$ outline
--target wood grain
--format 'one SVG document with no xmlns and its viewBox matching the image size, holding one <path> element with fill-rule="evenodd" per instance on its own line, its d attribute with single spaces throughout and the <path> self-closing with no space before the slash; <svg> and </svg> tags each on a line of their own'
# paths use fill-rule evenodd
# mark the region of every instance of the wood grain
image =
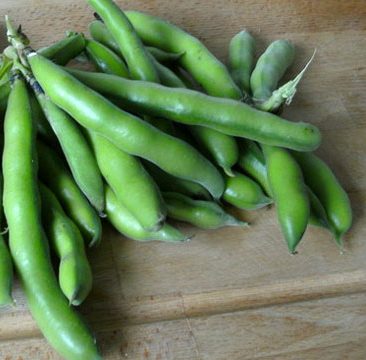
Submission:
<svg viewBox="0 0 366 360">
<path fill-rule="evenodd" d="M 228 40 L 239 30 L 247 27 L 258 39 L 258 55 L 268 42 L 281 37 L 291 39 L 296 45 L 297 57 L 289 75 L 296 73 L 317 47 L 316 58 L 306 75 L 292 106 L 286 109 L 284 117 L 293 120 L 311 121 L 323 131 L 323 144 L 318 152 L 331 166 L 350 195 L 355 217 L 354 226 L 346 238 L 347 253 L 340 255 L 329 234 L 321 229 L 309 228 L 299 248 L 299 256 L 288 256 L 278 227 L 274 209 L 252 213 L 242 212 L 237 215 L 254 223 L 250 229 L 224 229 L 217 231 L 200 231 L 181 225 L 184 231 L 197 234 L 191 242 L 179 245 L 135 242 L 125 239 L 106 225 L 102 246 L 89 252 L 95 277 L 93 293 L 80 310 L 96 332 L 106 359 L 305 359 L 366 359 L 365 333 L 366 291 L 365 243 L 366 169 L 365 145 L 366 139 L 366 108 L 365 104 L 366 76 L 366 8 L 363 1 L 300 1 L 278 0 L 216 1 L 136 0 L 117 2 L 127 9 L 140 9 L 166 18 L 190 31 L 204 41 L 219 58 L 226 61 Z M 3 15 L 8 14 L 17 22 L 21 22 L 34 47 L 39 47 L 61 38 L 66 30 L 86 31 L 88 22 L 92 20 L 92 13 L 83 0 L 0 0 L 0 49 L 5 47 Z M 0 359 L 11 360 L 59 359 L 42 338 L 28 311 L 21 291 L 16 283 L 14 295 L 18 306 L 0 311 Z"/>
</svg>

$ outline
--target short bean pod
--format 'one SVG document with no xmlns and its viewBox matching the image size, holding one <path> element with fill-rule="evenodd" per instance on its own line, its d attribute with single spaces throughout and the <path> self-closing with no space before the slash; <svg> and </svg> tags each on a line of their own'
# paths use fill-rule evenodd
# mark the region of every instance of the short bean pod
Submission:
<svg viewBox="0 0 366 360">
<path fill-rule="evenodd" d="M 334 233 L 335 238 L 339 246 L 343 247 L 343 235 L 350 229 L 352 222 L 352 211 L 349 198 L 334 174 L 327 164 L 317 156 L 314 154 L 305 154 L 293 152 L 293 154 L 300 166 L 304 175 L 306 183 L 318 198 L 325 209 L 329 223 Z"/>
<path fill-rule="evenodd" d="M 262 145 L 265 156 L 270 187 L 276 207 L 278 219 L 290 253 L 295 253 L 296 248 L 302 237 L 306 229 L 309 220 L 310 210 L 310 206 L 306 188 L 303 178 L 301 170 L 296 161 L 287 150 L 276 147 Z"/>
<path fill-rule="evenodd" d="M 143 167 L 138 159 L 122 151 L 105 138 L 91 131 L 87 131 L 86 134 L 91 144 L 100 169 L 106 181 L 109 185 L 117 198 L 140 223 L 147 231 L 155 231 L 162 227 L 166 215 L 166 210 L 160 193 L 158 188 L 153 180 Z"/>
<path fill-rule="evenodd" d="M 234 177 L 226 177 L 226 186 L 225 191 L 223 195 L 223 199 L 228 203 L 240 209 L 249 210 L 254 210 L 259 209 L 268 205 L 272 203 L 272 199 L 266 196 L 261 188 L 255 181 L 244 175 L 234 171 Z"/>
<path fill-rule="evenodd" d="M 178 242 L 187 240 L 190 238 L 183 234 L 177 229 L 166 223 L 164 223 L 160 230 L 154 232 L 145 230 L 140 224 L 139 222 L 117 198 L 112 189 L 107 185 L 105 189 L 106 207 L 107 219 L 119 232 L 129 238 L 139 241 L 150 241 L 155 240 L 169 242 Z"/>
<path fill-rule="evenodd" d="M 62 291 L 72 305 L 80 305 L 85 299 L 91 290 L 92 284 L 92 273 L 85 251 L 83 239 L 79 230 L 72 220 L 68 218 L 54 194 L 46 186 L 41 183 L 40 189 L 42 208 L 42 218 L 44 227 L 48 238 L 55 252 L 60 260 L 59 269 L 59 283 Z"/>
</svg>

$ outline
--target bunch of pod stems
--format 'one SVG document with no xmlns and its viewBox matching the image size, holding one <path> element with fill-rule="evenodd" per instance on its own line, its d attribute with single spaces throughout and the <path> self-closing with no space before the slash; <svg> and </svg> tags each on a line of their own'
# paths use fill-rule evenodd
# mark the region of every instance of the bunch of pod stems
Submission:
<svg viewBox="0 0 366 360">
<path fill-rule="evenodd" d="M 3 208 L 8 231 L 0 237 L 0 305 L 14 304 L 11 293 L 14 267 L 24 290 L 31 313 L 44 335 L 59 354 L 66 359 L 101 359 L 95 338 L 74 308 L 85 300 L 92 288 L 92 275 L 85 248 L 100 244 L 102 231 L 101 216 L 126 237 L 139 241 L 183 242 L 191 238 L 169 223 L 169 219 L 186 222 L 203 229 L 215 229 L 226 226 L 250 226 L 227 211 L 231 207 L 251 211 L 273 205 L 289 252 L 293 255 L 308 225 L 320 226 L 328 230 L 338 246 L 343 249 L 343 236 L 351 227 L 352 213 L 348 197 L 328 165 L 312 152 L 321 144 L 320 131 L 311 124 L 291 122 L 280 117 L 283 107 L 289 105 L 312 58 L 295 78 L 282 85 L 281 81 L 294 60 L 294 45 L 282 39 L 272 42 L 256 61 L 255 39 L 245 30 L 235 35 L 229 43 L 227 67 L 218 60 L 198 39 L 167 21 L 141 12 L 123 11 L 111 0 L 86 0 L 95 12 L 95 20 L 89 24 L 89 36 L 70 31 L 65 38 L 47 47 L 35 51 L 21 28 L 16 29 L 6 16 L 8 44 L 0 58 L 0 114 L 4 117 L 2 143 Z M 56 275 L 50 260 L 50 249 L 59 260 Z"/>
</svg>

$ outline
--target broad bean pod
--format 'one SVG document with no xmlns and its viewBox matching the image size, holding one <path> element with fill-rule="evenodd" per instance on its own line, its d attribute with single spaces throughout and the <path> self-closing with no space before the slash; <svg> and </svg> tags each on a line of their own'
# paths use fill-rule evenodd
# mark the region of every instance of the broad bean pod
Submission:
<svg viewBox="0 0 366 360">
<path fill-rule="evenodd" d="M 11 254 L 32 315 L 46 338 L 61 356 L 70 360 L 101 359 L 95 344 L 95 340 L 82 320 L 72 309 L 61 291 L 52 267 L 47 241 L 42 228 L 37 181 L 37 156 L 35 146 L 35 133 L 27 89 L 24 81 L 17 76 L 13 80 L 12 89 L 5 118 L 4 133 L 5 140 L 3 158 L 4 192 L 4 208 L 9 230 L 9 242 Z"/>
<path fill-rule="evenodd" d="M 137 111 L 145 114 L 167 118 L 185 124 L 206 126 L 226 134 L 246 138 L 270 145 L 280 146 L 301 151 L 310 151 L 316 149 L 322 140 L 319 130 L 313 125 L 300 122 L 296 123 L 285 120 L 273 114 L 254 109 L 248 105 L 237 101 L 209 96 L 193 90 L 186 89 L 170 88 L 157 84 L 125 79 L 108 74 L 84 72 L 79 70 L 68 69 L 66 70 L 91 88 L 106 95 L 117 97 L 131 110 Z M 55 84 L 52 88 L 56 88 Z"/>
<path fill-rule="evenodd" d="M 44 229 L 52 247 L 60 260 L 58 277 L 60 286 L 62 291 L 72 305 L 80 305 L 85 299 L 91 290 L 92 284 L 92 272 L 86 254 L 84 246 L 84 241 L 79 230 L 70 218 L 67 217 L 56 197 L 44 184 L 40 183 L 39 187 L 41 198 L 42 218 Z"/>
</svg>

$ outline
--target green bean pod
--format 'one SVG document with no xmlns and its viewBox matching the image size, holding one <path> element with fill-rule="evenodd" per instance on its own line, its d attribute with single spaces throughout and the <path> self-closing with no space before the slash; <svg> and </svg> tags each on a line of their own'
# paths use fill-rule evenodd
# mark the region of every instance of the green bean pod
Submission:
<svg viewBox="0 0 366 360">
<path fill-rule="evenodd" d="M 91 36 L 94 40 L 102 44 L 110 49 L 120 56 L 122 56 L 120 48 L 118 44 L 103 22 L 99 20 L 92 21 L 89 25 L 88 29 Z"/>
<path fill-rule="evenodd" d="M 123 60 L 115 53 L 107 47 L 100 43 L 94 40 L 86 40 L 86 46 L 85 50 L 88 56 L 97 68 L 99 70 L 105 73 L 113 74 L 119 76 L 128 78 L 129 76 L 128 70 Z"/>
<path fill-rule="evenodd" d="M 199 40 L 178 27 L 157 17 L 135 11 L 126 11 L 126 15 L 134 27 L 137 33 L 146 45 L 153 46 L 169 52 L 178 53 L 185 52 L 179 60 L 182 67 L 186 69 L 205 90 L 209 94 L 213 96 L 218 96 L 226 98 L 240 99 L 242 95 L 239 89 L 234 82 L 224 64 L 221 63 Z"/>
<path fill-rule="evenodd" d="M 117 198 L 112 189 L 108 186 L 105 187 L 106 207 L 107 219 L 120 233 L 129 238 L 139 241 L 151 241 L 153 240 L 169 242 L 179 242 L 189 240 L 189 238 L 183 234 L 177 229 L 166 223 L 164 223 L 161 229 L 157 231 L 148 231 L 143 228 L 137 220 Z"/>
<path fill-rule="evenodd" d="M 4 113 L 5 113 L 7 105 L 8 98 L 11 90 L 10 83 L 11 82 L 6 82 L 0 85 L 0 115 Z"/>
<path fill-rule="evenodd" d="M 243 137 L 270 145 L 285 147 L 301 151 L 311 151 L 319 146 L 321 139 L 320 131 L 313 125 L 300 122 L 296 123 L 284 120 L 273 114 L 257 110 L 246 104 L 237 101 L 209 96 L 189 89 L 170 88 L 157 84 L 125 79 L 108 74 L 85 72 L 78 70 L 66 69 L 72 74 L 88 86 L 108 96 L 113 96 L 122 100 L 125 106 L 131 110 L 154 116 L 159 116 L 185 124 L 206 126 L 228 135 Z"/>
<path fill-rule="evenodd" d="M 139 80 L 144 80 L 148 81 L 159 82 L 158 76 L 154 66 L 151 61 L 145 48 L 130 22 L 122 10 L 111 0 L 87 0 L 88 4 L 92 7 L 103 20 L 107 28 L 117 43 L 125 61 L 126 61 L 131 78 Z"/>
<path fill-rule="evenodd" d="M 155 67 L 157 72 L 160 79 L 161 84 L 162 84 L 166 86 L 176 88 L 185 87 L 185 85 L 181 79 L 171 70 L 167 67 L 160 63 L 151 55 L 151 60 Z"/>
<path fill-rule="evenodd" d="M 232 77 L 235 82 L 242 91 L 242 92 L 248 96 L 251 92 L 250 85 L 250 78 L 255 64 L 254 60 L 255 50 L 255 40 L 248 31 L 244 30 L 236 34 L 231 40 L 229 46 L 228 58 L 229 68 Z"/>
<path fill-rule="evenodd" d="M 184 52 L 175 53 L 167 52 L 158 48 L 146 46 L 146 48 L 151 55 L 160 63 L 165 64 L 175 64 L 184 54 Z"/>
<path fill-rule="evenodd" d="M 163 196 L 167 206 L 168 212 L 168 216 L 173 219 L 187 222 L 197 227 L 204 229 L 215 229 L 227 226 L 248 226 L 248 223 L 239 220 L 227 213 L 216 203 L 212 201 L 194 200 L 182 194 L 171 192 L 164 192 Z"/>
<path fill-rule="evenodd" d="M 60 259 L 59 270 L 59 283 L 62 291 L 72 305 L 79 305 L 85 300 L 91 289 L 92 285 L 92 273 L 85 251 L 83 239 L 79 230 L 75 224 L 67 217 L 54 194 L 44 185 L 40 182 L 40 190 L 42 209 L 42 219 L 46 234 L 55 252 Z"/>
<path fill-rule="evenodd" d="M 315 226 L 326 228 L 326 229 L 331 230 L 329 224 L 325 210 L 319 199 L 309 187 L 307 185 L 307 190 L 310 203 L 310 209 L 309 224 Z"/>
<path fill-rule="evenodd" d="M 310 206 L 306 188 L 301 170 L 296 161 L 287 150 L 269 146 L 262 145 L 266 161 L 269 182 L 271 190 L 276 207 L 278 219 L 290 253 L 295 253 L 296 248 L 302 237 L 306 229 L 308 223 L 310 212 Z"/>
<path fill-rule="evenodd" d="M 100 243 L 102 229 L 100 219 L 85 197 L 64 165 L 62 159 L 49 147 L 39 141 L 37 142 L 40 176 L 43 181 L 52 191 L 57 197 L 68 216 L 74 221 L 79 228 L 84 238 L 90 247 Z"/>
<path fill-rule="evenodd" d="M 344 235 L 350 228 L 352 224 L 352 211 L 349 198 L 334 174 L 327 164 L 314 154 L 305 154 L 294 152 L 293 153 L 303 172 L 306 183 L 318 198 L 323 206 L 327 215 L 328 220 L 333 232 L 338 245 L 342 247 L 344 243 L 342 239 Z"/>
<path fill-rule="evenodd" d="M 55 63 L 61 65 L 66 65 L 69 61 L 73 59 L 81 53 L 85 48 L 85 41 L 83 35 L 79 33 L 70 32 L 65 38 L 51 45 L 38 50 L 37 52 L 43 56 L 51 60 Z"/>
<path fill-rule="evenodd" d="M 278 83 L 288 68 L 292 63 L 294 59 L 294 46 L 287 40 L 279 40 L 272 42 L 258 60 L 250 78 L 250 83 L 254 101 L 259 105 L 271 97 L 273 91 L 277 89 Z"/>
<path fill-rule="evenodd" d="M 5 140 L 3 159 L 4 191 L 4 208 L 9 230 L 9 244 L 12 257 L 27 300 L 30 311 L 43 334 L 60 355 L 67 359 L 74 360 L 91 359 L 101 359 L 95 344 L 95 340 L 82 320 L 72 309 L 60 289 L 50 261 L 47 240 L 42 229 L 37 184 L 37 159 L 35 147 L 35 135 L 26 85 L 23 80 L 15 76 L 6 114 L 4 130 Z"/>
<path fill-rule="evenodd" d="M 140 223 L 145 230 L 150 231 L 155 231 L 161 228 L 164 222 L 166 215 L 166 209 L 159 190 L 154 181 L 146 171 L 138 159 L 122 151 L 105 138 L 89 130 L 86 134 L 92 146 L 100 169 L 105 179 L 115 194 L 117 198 Z"/>
<path fill-rule="evenodd" d="M 13 266 L 12 261 L 8 247 L 2 234 L 0 234 L 0 309 L 5 306 L 13 304 L 12 294 L 13 272 Z"/>
<path fill-rule="evenodd" d="M 54 144 L 57 140 L 51 126 L 50 125 L 44 114 L 42 109 L 35 95 L 31 90 L 29 93 L 30 101 L 32 112 L 33 119 L 34 119 L 38 134 L 45 140 L 50 144 Z"/>
<path fill-rule="evenodd" d="M 272 199 L 266 196 L 261 188 L 255 181 L 244 175 L 234 171 L 234 177 L 226 177 L 226 186 L 225 191 L 223 195 L 223 199 L 228 203 L 240 209 L 249 210 L 254 210 L 259 209 L 268 205 L 272 203 Z"/>
<path fill-rule="evenodd" d="M 144 162 L 144 166 L 148 171 L 155 181 L 161 190 L 167 192 L 175 192 L 180 193 L 193 198 L 201 198 L 207 200 L 211 200 L 211 197 L 209 193 L 205 188 L 198 184 L 193 182 L 182 179 L 177 178 L 163 171 L 159 168 L 153 164 L 149 162 Z"/>
<path fill-rule="evenodd" d="M 0 308 L 8 305 L 13 303 L 12 294 L 13 272 L 13 265 L 10 253 L 8 247 L 2 234 L 0 232 Z M 0 174 L 0 222 L 1 224 L 2 212 L 3 212 L 2 205 L 2 195 L 3 189 L 2 174 Z"/>
<path fill-rule="evenodd" d="M 224 183 L 222 177 L 216 168 L 193 147 L 178 139 L 165 134 L 144 121 L 128 113 L 121 110 L 96 92 L 88 88 L 61 68 L 32 51 L 28 56 L 34 75 L 52 101 L 68 113 L 83 126 L 100 134 L 108 139 L 123 151 L 146 159 L 154 163 L 172 175 L 199 183 L 210 191 L 215 198 L 219 198 L 224 191 Z M 53 81 L 48 81 L 51 75 Z"/>
<path fill-rule="evenodd" d="M 234 176 L 233 172 L 231 168 L 237 163 L 239 155 L 239 150 L 235 139 L 232 137 L 215 130 L 207 127 L 197 126 L 190 126 L 189 130 L 200 147 L 203 152 L 213 159 L 214 163 L 215 163 L 223 169 L 226 175 L 230 176 Z"/>
<path fill-rule="evenodd" d="M 238 164 L 242 170 L 252 178 L 260 185 L 267 195 L 271 197 L 271 192 L 270 187 L 268 181 L 267 170 L 264 156 L 259 146 L 254 142 L 243 139 L 239 139 L 238 142 L 240 151 L 239 155 Z"/>
<path fill-rule="evenodd" d="M 97 162 L 89 145 L 77 123 L 66 113 L 52 102 L 44 93 L 37 82 L 33 82 L 32 87 L 44 114 L 56 135 L 75 181 L 81 190 L 98 212 L 102 214 L 105 206 L 104 197 L 103 180 Z"/>
</svg>

